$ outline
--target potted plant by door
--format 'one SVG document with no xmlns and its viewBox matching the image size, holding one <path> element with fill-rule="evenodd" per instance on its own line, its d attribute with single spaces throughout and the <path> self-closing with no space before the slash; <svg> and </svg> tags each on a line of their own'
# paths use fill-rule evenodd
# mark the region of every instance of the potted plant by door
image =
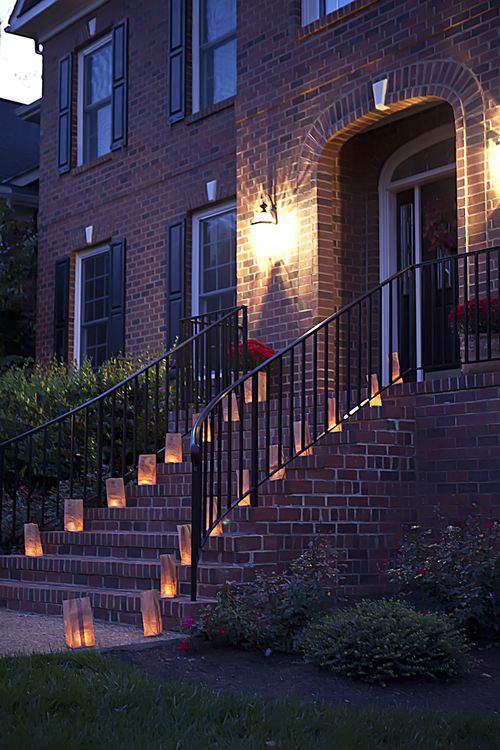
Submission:
<svg viewBox="0 0 500 750">
<path fill-rule="evenodd" d="M 467 304 L 467 316 L 465 304 L 459 305 L 449 312 L 449 323 L 452 330 L 457 331 L 460 342 L 460 350 L 463 373 L 474 372 L 500 368 L 500 306 L 499 299 L 490 297 L 489 306 L 487 297 L 480 297 L 478 301 L 476 310 L 476 298 L 470 299 Z"/>
<path fill-rule="evenodd" d="M 275 350 L 257 339 L 249 339 L 247 345 L 247 356 L 246 371 L 250 372 L 275 354 Z M 260 371 L 258 377 L 258 400 L 262 401 L 266 399 L 267 379 L 267 371 Z M 252 399 L 252 384 L 250 378 L 245 384 L 245 400 L 248 404 Z M 244 355 L 244 347 L 241 343 L 238 348 L 240 358 L 243 359 Z M 271 397 L 275 396 L 275 384 L 271 377 Z"/>
</svg>

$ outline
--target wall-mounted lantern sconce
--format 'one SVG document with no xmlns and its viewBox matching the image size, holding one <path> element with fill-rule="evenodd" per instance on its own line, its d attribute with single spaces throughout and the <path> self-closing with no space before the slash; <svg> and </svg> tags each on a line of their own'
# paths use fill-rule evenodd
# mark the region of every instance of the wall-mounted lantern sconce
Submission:
<svg viewBox="0 0 500 750">
<path fill-rule="evenodd" d="M 277 224 L 277 216 L 276 207 L 269 195 L 263 193 L 261 196 L 261 202 L 259 205 L 259 210 L 254 212 L 254 217 L 251 223 L 252 227 L 275 225 Z"/>
</svg>

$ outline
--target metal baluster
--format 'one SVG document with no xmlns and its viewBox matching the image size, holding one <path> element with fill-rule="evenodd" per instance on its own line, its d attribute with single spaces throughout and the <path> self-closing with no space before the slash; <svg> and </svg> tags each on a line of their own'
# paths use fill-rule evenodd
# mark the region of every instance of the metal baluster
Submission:
<svg viewBox="0 0 500 750">
<path fill-rule="evenodd" d="M 85 409 L 84 432 L 84 451 L 83 474 L 83 499 L 85 505 L 87 498 L 88 472 L 88 429 L 89 409 L 88 405 Z"/>
<path fill-rule="evenodd" d="M 11 540 L 13 546 L 16 542 L 17 507 L 17 499 L 19 490 L 18 459 L 19 444 L 17 441 L 14 446 L 13 478 L 13 498 L 12 517 Z"/>
<path fill-rule="evenodd" d="M 323 422 L 323 427 L 325 434 L 328 430 L 328 402 L 329 380 L 329 324 L 324 325 L 324 366 L 323 383 L 324 399 Z"/>
<path fill-rule="evenodd" d="M 339 425 L 340 419 L 340 348 L 340 315 L 335 320 L 335 397 L 335 423 Z"/>
<path fill-rule="evenodd" d="M 144 412 L 143 445 L 143 452 L 148 453 L 149 429 L 149 369 L 146 369 L 144 373 L 144 402 L 143 406 Z"/>
<path fill-rule="evenodd" d="M 5 461 L 5 452 L 4 448 L 0 447 L 0 548 L 2 547 L 4 538 L 3 533 L 3 511 L 4 503 Z"/>
<path fill-rule="evenodd" d="M 258 488 L 259 466 L 259 460 L 258 449 L 259 445 L 258 434 L 259 430 L 258 419 L 258 374 L 252 375 L 252 393 L 251 416 L 251 497 L 251 507 L 258 507 Z"/>
<path fill-rule="evenodd" d="M 368 397 L 370 397 L 371 391 L 372 358 L 373 330 L 373 299 L 371 293 L 368 298 L 367 334 L 367 378 L 366 378 L 368 385 Z"/>
<path fill-rule="evenodd" d="M 270 467 L 270 446 L 271 440 L 270 417 L 270 410 L 271 372 L 269 368 L 265 368 L 266 378 L 265 408 L 265 470 L 267 475 L 269 475 Z"/>
<path fill-rule="evenodd" d="M 349 414 L 351 402 L 351 321 L 350 308 L 348 308 L 346 312 L 346 324 L 347 328 L 346 335 L 346 354 L 347 358 L 346 363 L 346 388 L 347 406 L 346 413 Z"/>
<path fill-rule="evenodd" d="M 305 441 L 306 409 L 306 340 L 304 339 L 301 344 L 301 408 L 300 406 L 301 414 L 300 423 L 301 427 L 300 434 L 300 451 L 302 451 L 305 446 Z M 294 453 L 298 453 L 296 444 L 294 446 Z"/>
<path fill-rule="evenodd" d="M 159 449 L 158 446 L 159 415 L 159 364 L 158 361 L 155 365 L 154 405 L 154 452 L 157 453 Z"/>
<path fill-rule="evenodd" d="M 480 361 L 479 334 L 479 282 L 479 258 L 478 254 L 475 254 L 474 259 L 474 266 L 475 290 L 474 294 L 475 298 L 475 313 L 474 318 L 475 332 L 475 336 L 476 362 Z"/>
<path fill-rule="evenodd" d="M 122 414 L 122 439 L 121 462 L 121 476 L 124 477 L 127 471 L 126 464 L 126 453 L 127 431 L 127 405 L 128 385 L 129 384 L 125 383 L 123 389 Z"/>
<path fill-rule="evenodd" d="M 57 512 L 56 510 L 57 517 L 59 517 L 60 499 L 61 466 L 61 458 L 62 436 L 62 421 L 59 421 L 57 431 L 58 435 L 57 440 L 56 468 L 56 504 Z"/>
<path fill-rule="evenodd" d="M 113 477 L 114 471 L 114 465 L 115 443 L 116 437 L 115 433 L 116 429 L 116 423 L 115 419 L 116 415 L 116 391 L 113 391 L 111 395 L 111 420 L 110 443 L 110 450 L 109 471 L 109 475 Z"/>
<path fill-rule="evenodd" d="M 388 354 L 389 362 L 389 382 L 392 383 L 393 381 L 392 355 L 394 350 L 393 347 L 393 293 L 392 280 L 388 283 L 389 289 L 389 350 Z"/>
<path fill-rule="evenodd" d="M 278 448 L 278 455 L 281 456 L 283 452 L 283 357 L 280 357 L 278 361 L 278 434 L 277 438 Z"/>
<path fill-rule="evenodd" d="M 74 490 L 74 466 L 75 444 L 75 414 L 73 413 L 70 418 L 70 464 L 69 468 L 70 472 L 69 479 L 69 493 L 71 498 L 73 498 Z"/>
<path fill-rule="evenodd" d="M 442 341 L 441 348 L 442 352 L 441 361 L 443 365 L 448 364 L 447 359 L 446 345 L 447 337 L 447 326 L 446 281 L 447 263 L 445 259 L 444 259 L 439 262 L 437 269 L 441 268 L 441 304 L 442 308 L 441 313 L 441 330 L 442 328 L 441 337 Z"/>
<path fill-rule="evenodd" d="M 465 363 L 469 363 L 469 333 L 468 329 L 469 325 L 469 259 L 467 256 L 464 260 L 464 269 L 465 273 L 464 288 L 464 325 Z"/>
<path fill-rule="evenodd" d="M 26 504 L 26 521 L 30 523 L 31 515 L 31 500 L 33 488 L 33 442 L 31 434 L 28 439 L 28 456 L 27 479 L 26 485 L 28 490 Z M 57 479 L 56 502 L 56 515 L 59 516 L 59 475 Z"/>
<path fill-rule="evenodd" d="M 295 385 L 294 378 L 295 374 L 294 359 L 294 355 L 295 351 L 293 346 L 290 350 L 290 393 L 289 416 L 289 454 L 291 458 L 294 454 L 295 450 L 294 441 L 294 413 Z"/>
<path fill-rule="evenodd" d="M 47 436 L 48 432 L 48 428 L 43 429 L 43 443 L 42 476 L 42 492 L 41 515 L 41 526 L 44 527 L 45 525 L 45 511 L 46 505 L 47 483 L 47 443 L 48 441 Z"/>
<path fill-rule="evenodd" d="M 103 459 L 103 430 L 104 408 L 103 399 L 100 399 L 98 403 L 98 419 L 97 442 L 97 457 L 98 461 L 97 472 L 97 497 L 100 503 L 102 499 L 102 489 L 103 481 L 102 483 L 103 465 L 102 467 Z"/>
<path fill-rule="evenodd" d="M 317 359 L 318 351 L 318 339 L 316 330 L 313 334 L 312 351 L 312 356 L 313 360 L 312 364 L 313 394 L 313 414 L 312 440 L 315 441 L 317 434 L 318 390 L 318 363 Z"/>
<path fill-rule="evenodd" d="M 487 331 L 487 360 L 490 361 L 492 354 L 491 327 L 491 277 L 490 256 L 490 252 L 488 249 L 486 252 L 486 301 L 487 319 L 486 323 Z"/>
</svg>

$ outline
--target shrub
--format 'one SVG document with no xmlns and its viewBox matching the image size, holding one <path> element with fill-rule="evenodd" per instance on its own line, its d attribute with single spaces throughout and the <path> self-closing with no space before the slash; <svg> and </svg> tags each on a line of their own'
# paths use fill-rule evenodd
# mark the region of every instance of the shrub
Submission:
<svg viewBox="0 0 500 750">
<path fill-rule="evenodd" d="M 297 644 L 307 661 L 328 668 L 337 674 L 372 683 L 383 683 L 393 680 L 421 677 L 443 677 L 457 674 L 460 670 L 459 658 L 466 648 L 464 636 L 445 615 L 420 613 L 404 602 L 388 600 L 373 601 L 365 600 L 353 607 L 340 609 L 309 625 L 298 638 Z"/>
<path fill-rule="evenodd" d="M 207 638 L 246 648 L 269 648 L 287 652 L 293 650 L 295 638 L 300 629 L 314 617 L 323 612 L 331 602 L 332 589 L 338 580 L 337 555 L 323 539 L 315 539 L 305 551 L 284 573 L 258 576 L 255 581 L 247 584 L 226 583 L 219 593 L 216 606 L 205 612 L 202 617 L 201 631 Z"/>
<path fill-rule="evenodd" d="M 405 540 L 392 567 L 388 571 L 390 579 L 398 585 L 400 594 L 410 599 L 420 608 L 441 611 L 451 615 L 457 624 L 473 636 L 490 636 L 499 633 L 498 581 L 499 561 L 497 550 L 497 525 L 490 521 L 483 530 L 476 522 L 468 522 L 463 529 L 452 526 L 438 532 L 415 529 L 413 536 Z"/>
</svg>

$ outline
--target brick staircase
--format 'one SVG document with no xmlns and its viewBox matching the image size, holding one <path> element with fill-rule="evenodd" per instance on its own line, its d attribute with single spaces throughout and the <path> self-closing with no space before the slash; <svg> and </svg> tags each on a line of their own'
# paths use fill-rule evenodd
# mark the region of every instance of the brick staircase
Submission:
<svg viewBox="0 0 500 750">
<path fill-rule="evenodd" d="M 363 408 L 346 422 L 342 432 L 330 433 L 314 446 L 313 456 L 296 458 L 287 469 L 286 478 L 267 482 L 262 488 L 257 509 L 245 505 L 234 510 L 223 527 L 223 536 L 210 538 L 202 551 L 198 572 L 199 596 L 195 603 L 189 600 L 190 566 L 178 565 L 179 590 L 177 598 L 160 600 L 167 627 L 176 627 L 183 617 L 196 617 L 201 609 L 212 602 L 224 581 L 250 581 L 259 570 L 274 569 L 299 555 L 310 539 L 319 534 L 329 534 L 346 560 L 346 591 L 364 595 L 381 587 L 380 565 L 404 521 L 411 521 L 414 486 L 414 428 L 410 407 L 393 402 L 385 408 Z M 89 595 L 96 618 L 137 625 L 141 622 L 140 591 L 151 588 L 159 589 L 160 573 L 159 554 L 178 551 L 177 524 L 190 522 L 191 484 L 191 464 L 186 459 L 188 445 L 185 441 L 183 463 L 158 465 L 156 486 L 127 485 L 127 508 L 86 508 L 84 532 L 46 531 L 41 533 L 44 555 L 40 558 L 17 555 L 0 555 L 0 605 L 16 610 L 60 615 L 63 599 Z"/>
</svg>

